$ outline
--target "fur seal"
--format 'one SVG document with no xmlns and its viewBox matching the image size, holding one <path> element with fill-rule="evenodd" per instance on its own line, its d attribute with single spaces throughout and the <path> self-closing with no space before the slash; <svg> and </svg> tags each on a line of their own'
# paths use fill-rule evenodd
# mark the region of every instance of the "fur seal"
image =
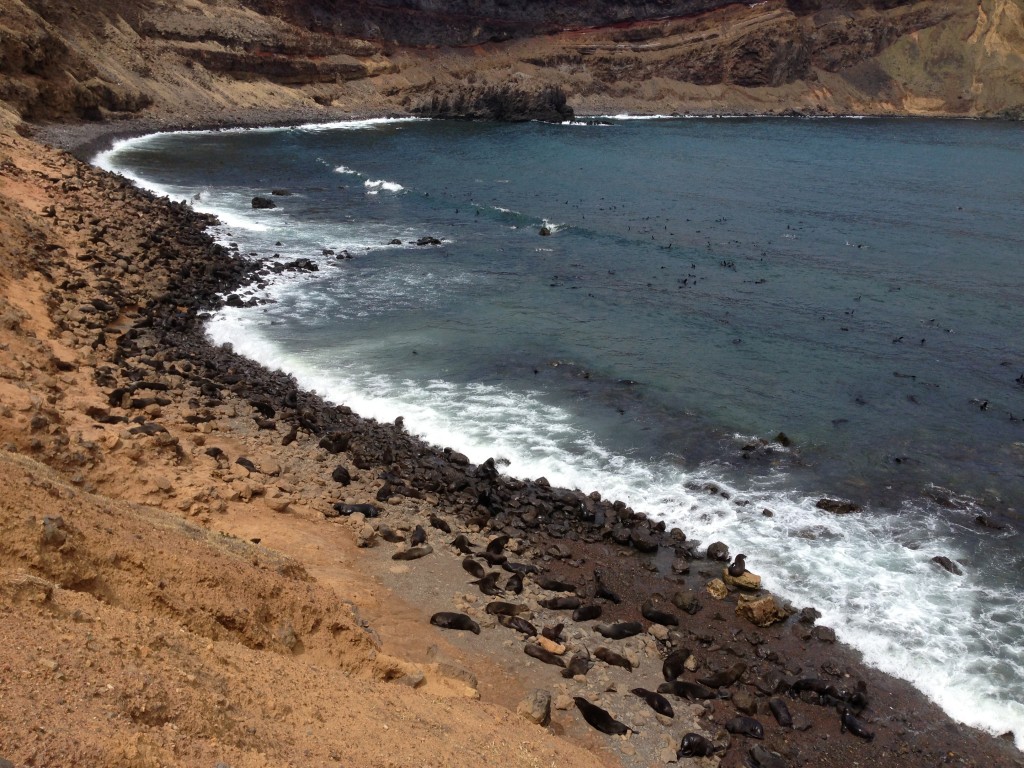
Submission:
<svg viewBox="0 0 1024 768">
<path fill-rule="evenodd" d="M 464 534 L 459 534 L 449 545 L 453 546 L 463 554 L 468 555 L 472 555 L 474 551 L 468 538 Z"/>
<path fill-rule="evenodd" d="M 492 615 L 499 615 L 516 616 L 529 611 L 528 606 L 500 601 L 492 601 L 485 608 L 486 613 Z"/>
<path fill-rule="evenodd" d="M 544 649 L 537 645 L 531 643 L 524 646 L 524 652 L 528 655 L 545 663 L 565 668 L 565 663 L 562 658 Z"/>
<path fill-rule="evenodd" d="M 722 670 L 708 676 L 701 678 L 697 681 L 712 688 L 717 688 L 728 687 L 732 685 L 743 675 L 747 668 L 746 664 L 742 662 L 738 662 L 726 670 Z"/>
<path fill-rule="evenodd" d="M 566 596 L 541 600 L 537 601 L 539 605 L 550 610 L 574 610 L 580 607 L 581 603 L 580 598 L 573 596 Z"/>
<path fill-rule="evenodd" d="M 602 623 L 593 625 L 594 630 L 603 636 L 609 639 L 619 640 L 637 635 L 643 632 L 643 625 L 639 622 L 621 622 L 613 624 Z"/>
<path fill-rule="evenodd" d="M 609 712 L 579 696 L 575 696 L 574 701 L 585 721 L 597 730 L 609 735 L 623 735 L 628 732 L 639 733 L 633 729 L 612 717 Z"/>
<path fill-rule="evenodd" d="M 578 590 L 575 585 L 555 579 L 546 577 L 542 577 L 535 580 L 538 586 L 546 591 L 574 593 Z"/>
<path fill-rule="evenodd" d="M 728 566 L 727 571 L 728 575 L 734 578 L 739 578 L 746 572 L 745 563 L 745 554 L 737 554 L 733 562 Z"/>
<path fill-rule="evenodd" d="M 848 730 L 855 735 L 868 741 L 872 741 L 874 737 L 874 733 L 867 730 L 863 724 L 851 713 L 848 707 L 841 707 L 840 714 L 841 733 Z"/>
<path fill-rule="evenodd" d="M 378 529 L 378 533 L 382 539 L 390 543 L 400 543 L 405 541 L 405 538 L 393 530 L 388 526 L 381 524 Z"/>
<path fill-rule="evenodd" d="M 659 606 L 661 603 L 660 596 L 651 595 L 641 606 L 641 616 L 651 622 L 665 626 L 677 626 L 680 620 L 673 614 L 663 610 Z"/>
<path fill-rule="evenodd" d="M 600 647 L 593 653 L 597 658 L 607 664 L 622 667 L 631 673 L 634 667 L 627 658 L 604 647 Z"/>
<path fill-rule="evenodd" d="M 430 623 L 441 628 L 459 630 L 471 631 L 475 634 L 480 634 L 480 626 L 466 614 L 454 612 L 438 612 L 431 617 Z"/>
<path fill-rule="evenodd" d="M 592 666 L 592 662 L 589 657 L 589 654 L 575 653 L 566 668 L 561 673 L 562 677 L 569 679 L 578 675 L 586 675 Z"/>
<path fill-rule="evenodd" d="M 332 505 L 332 509 L 340 516 L 348 516 L 354 514 L 362 514 L 367 518 L 375 518 L 380 515 L 381 509 L 375 505 L 371 504 L 345 504 L 340 501 Z"/>
<path fill-rule="evenodd" d="M 486 572 L 483 566 L 477 561 L 467 556 L 462 562 L 462 567 L 471 575 L 479 579 L 485 576 Z"/>
<path fill-rule="evenodd" d="M 560 623 L 553 626 L 546 626 L 541 629 L 541 635 L 549 640 L 557 643 L 561 642 L 561 637 L 564 627 L 564 623 Z"/>
<path fill-rule="evenodd" d="M 792 717 L 784 700 L 776 697 L 769 700 L 769 708 L 779 725 L 783 727 L 792 727 Z"/>
<path fill-rule="evenodd" d="M 500 574 L 498 571 L 493 571 L 478 579 L 469 583 L 477 585 L 481 592 L 488 596 L 494 596 L 502 594 L 502 590 L 495 585 Z"/>
<path fill-rule="evenodd" d="M 522 575 L 535 574 L 539 573 L 539 568 L 533 564 L 519 563 L 506 560 L 506 561 L 500 564 L 502 568 L 511 573 L 516 573 Z"/>
<path fill-rule="evenodd" d="M 510 539 L 510 536 L 506 535 L 502 535 L 490 540 L 486 546 L 486 551 L 495 555 L 500 555 L 504 551 L 504 547 Z"/>
<path fill-rule="evenodd" d="M 429 514 L 429 522 L 431 526 L 445 533 L 451 534 L 451 527 L 446 521 L 434 514 Z"/>
<path fill-rule="evenodd" d="M 508 560 L 504 554 L 497 554 L 485 551 L 478 554 L 479 556 L 488 562 L 492 566 L 499 566 Z"/>
<path fill-rule="evenodd" d="M 603 599 L 616 604 L 621 604 L 621 599 L 616 593 L 605 586 L 602 581 L 603 573 L 600 569 L 595 569 L 593 573 L 595 582 L 595 590 L 594 594 L 595 598 Z"/>
<path fill-rule="evenodd" d="M 811 691 L 820 695 L 824 695 L 829 687 L 829 683 L 824 680 L 816 678 L 803 678 L 795 681 L 791 686 L 791 691 L 798 694 L 803 691 Z"/>
<path fill-rule="evenodd" d="M 592 620 L 600 617 L 602 613 L 602 609 L 600 605 L 594 604 L 587 604 L 579 607 L 574 611 L 572 617 L 573 621 L 580 622 Z"/>
<path fill-rule="evenodd" d="M 746 716 L 738 716 L 731 719 L 725 723 L 725 729 L 730 733 L 749 736 L 753 738 L 760 739 L 764 739 L 764 729 L 762 724 L 754 718 Z"/>
<path fill-rule="evenodd" d="M 497 618 L 499 623 L 503 626 L 513 629 L 527 636 L 536 636 L 538 633 L 536 628 L 528 621 L 517 616 L 510 616 L 499 614 Z"/>
<path fill-rule="evenodd" d="M 391 556 L 393 560 L 404 560 L 408 561 L 418 559 L 427 555 L 433 552 L 431 545 L 425 544 L 421 546 L 414 546 L 409 549 L 397 552 Z"/>
<path fill-rule="evenodd" d="M 675 680 L 675 681 L 666 682 L 659 685 L 657 692 L 663 694 L 667 694 L 693 701 L 698 700 L 717 699 L 718 695 L 717 691 L 699 683 Z"/>
<path fill-rule="evenodd" d="M 508 579 L 505 586 L 505 590 L 517 594 L 521 594 L 523 590 L 523 578 L 521 574 L 517 573 L 513 573 Z"/>
<path fill-rule="evenodd" d="M 638 687 L 631 690 L 631 693 L 640 697 L 657 713 L 670 718 L 674 718 L 674 711 L 668 700 L 660 694 L 643 688 Z"/>
<path fill-rule="evenodd" d="M 674 651 L 667 656 L 663 662 L 662 670 L 663 676 L 666 681 L 674 681 L 682 674 L 685 669 L 685 663 L 692 653 L 689 649 L 683 648 Z"/>
<path fill-rule="evenodd" d="M 712 742 L 705 737 L 692 732 L 684 735 L 680 747 L 677 751 L 677 757 L 708 757 L 712 756 L 722 748 L 716 747 Z"/>
<path fill-rule="evenodd" d="M 422 525 L 416 524 L 410 537 L 410 544 L 415 547 L 426 542 L 426 538 L 427 538 L 425 530 Z"/>
</svg>

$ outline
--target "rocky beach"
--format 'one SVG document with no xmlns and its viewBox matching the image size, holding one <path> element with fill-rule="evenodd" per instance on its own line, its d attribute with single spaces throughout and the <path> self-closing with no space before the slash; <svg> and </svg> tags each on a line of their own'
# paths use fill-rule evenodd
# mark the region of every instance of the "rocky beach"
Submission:
<svg viewBox="0 0 1024 768">
<path fill-rule="evenodd" d="M 748 575 L 729 576 L 730 542 L 694 541 L 593 490 L 555 488 L 543 478 L 512 478 L 494 461 L 473 465 L 455 446 L 427 446 L 396 423 L 378 423 L 298 388 L 294 381 L 206 340 L 203 320 L 225 301 L 247 301 L 246 288 L 278 271 L 310 269 L 303 259 L 280 265 L 217 245 L 204 229 L 213 222 L 183 202 L 157 198 L 85 162 L 117 137 L 175 128 L 281 125 L 383 114 L 524 118 L 619 112 L 879 114 L 1011 117 L 1021 111 L 1019 2 L 972 3 L 678 3 L 671 17 L 611 17 L 605 5 L 530 18 L 492 17 L 450 40 L 452 20 L 418 9 L 359 6 L 346 27 L 291 15 L 278 3 L 213 5 L 6 3 L 0 33 L 0 360 L 0 766 L 75 766 L 465 765 L 572 766 L 1024 766 L 1011 734 L 991 735 L 957 724 L 908 684 L 869 668 L 803 605 L 788 605 L 759 587 L 757 552 L 745 551 Z"/>
<path fill-rule="evenodd" d="M 16 765 L 474 764 L 498 758 L 516 765 L 567 763 L 833 766 L 861 762 L 903 766 L 1023 764 L 1012 742 L 957 725 L 908 685 L 865 667 L 817 618 L 812 606 L 785 606 L 752 581 L 728 577 L 728 543 L 692 542 L 591 489 L 554 489 L 543 479 L 511 479 L 493 461 L 474 466 L 452 446 L 425 446 L 397 424 L 376 423 L 296 388 L 294 382 L 204 340 L 203 317 L 227 296 L 276 270 L 308 267 L 246 259 L 214 243 L 202 230 L 210 221 L 181 203 L 156 198 L 58 151 L 9 132 L 3 137 L 3 367 L 0 393 L 5 495 L 3 522 L 4 666 L 0 756 Z M 611 736 L 589 726 L 573 697 L 582 697 L 630 728 Z M 678 755 L 684 735 L 701 734 L 716 747 L 706 758 Z M 659 714 L 637 693 L 661 687 L 674 715 Z M 66 130 L 64 145 L 103 140 L 97 133 Z M 442 613 L 461 614 L 471 631 L 443 628 Z M 764 738 L 741 733 L 751 726 L 739 716 L 757 719 Z M 747 551 L 747 566 L 756 574 L 758 553 Z"/>
</svg>

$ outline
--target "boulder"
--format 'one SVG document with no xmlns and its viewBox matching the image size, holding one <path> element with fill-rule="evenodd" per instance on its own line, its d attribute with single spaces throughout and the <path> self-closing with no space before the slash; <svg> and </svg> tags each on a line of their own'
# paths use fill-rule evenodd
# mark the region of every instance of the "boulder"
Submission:
<svg viewBox="0 0 1024 768">
<path fill-rule="evenodd" d="M 760 627 L 766 627 L 784 620 L 788 617 L 787 611 L 775 601 L 773 597 L 769 595 L 760 598 L 746 599 L 741 598 L 736 609 L 736 614 Z"/>
<path fill-rule="evenodd" d="M 724 568 L 722 574 L 722 578 L 725 584 L 743 589 L 755 591 L 761 588 L 761 577 L 749 571 L 745 571 L 740 577 L 733 577 L 728 573 L 728 569 Z"/>
<path fill-rule="evenodd" d="M 724 582 L 720 579 L 714 579 L 705 586 L 707 591 L 715 600 L 723 600 L 728 594 L 728 590 Z"/>
<path fill-rule="evenodd" d="M 277 207 L 274 201 L 266 197 L 258 196 L 254 196 L 251 201 L 251 205 L 253 209 L 273 209 Z"/>
<path fill-rule="evenodd" d="M 517 705 L 517 713 L 526 719 L 538 725 L 545 726 L 550 723 L 551 701 L 551 693 L 543 689 L 535 689 Z"/>
<path fill-rule="evenodd" d="M 819 509 L 836 514 L 847 514 L 860 511 L 861 507 L 853 502 L 839 500 L 826 498 L 822 498 L 814 505 Z"/>
</svg>

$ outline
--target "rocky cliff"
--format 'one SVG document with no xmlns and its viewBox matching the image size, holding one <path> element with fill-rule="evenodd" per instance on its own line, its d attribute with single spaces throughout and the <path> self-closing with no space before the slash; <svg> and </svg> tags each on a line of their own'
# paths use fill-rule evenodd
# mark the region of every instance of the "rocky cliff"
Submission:
<svg viewBox="0 0 1024 768">
<path fill-rule="evenodd" d="M 146 115 L 190 124 L 242 110 L 291 110 L 329 106 L 349 111 L 408 111 L 431 114 L 531 117 L 520 106 L 534 102 L 549 110 L 564 95 L 577 112 L 783 112 L 1020 116 L 1024 111 L 1024 0 L 771 0 L 749 4 L 710 0 L 553 1 L 319 0 L 140 0 L 5 0 L 0 23 L 0 98 L 15 115 L 33 121 Z M 508 94 L 513 103 L 494 108 L 494 95 Z"/>
</svg>

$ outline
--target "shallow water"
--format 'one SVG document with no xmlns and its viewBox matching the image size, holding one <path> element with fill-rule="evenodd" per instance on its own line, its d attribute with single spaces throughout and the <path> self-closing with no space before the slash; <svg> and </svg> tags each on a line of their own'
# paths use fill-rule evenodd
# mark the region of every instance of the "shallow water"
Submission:
<svg viewBox="0 0 1024 768">
<path fill-rule="evenodd" d="M 208 333 L 364 415 L 390 421 L 402 414 L 408 429 L 474 458 L 504 457 L 510 473 L 600 492 L 683 528 L 691 538 L 728 541 L 776 593 L 823 610 L 824 620 L 873 663 L 914 683 L 964 722 L 1024 736 L 1024 553 L 1017 530 L 1024 520 L 1024 387 L 1014 379 L 1024 374 L 1024 127 L 1007 123 L 863 120 L 693 120 L 508 125 L 422 121 L 377 121 L 290 129 L 161 135 L 125 142 L 99 158 L 101 164 L 221 217 L 219 236 L 261 256 L 316 258 L 320 272 L 285 276 L 262 292 L 273 304 L 218 313 Z M 865 512 L 838 518 L 813 507 L 823 494 L 865 503 Z M 956 578 L 928 561 L 938 553 L 956 559 L 966 573 Z M 275 210 L 253 211 L 250 199 L 283 188 Z M 973 520 L 981 512 L 1009 524 L 1003 532 L 980 529 Z M 700 489 L 709 482 L 729 491 L 730 500 Z M 441 246 L 415 246 L 427 234 L 442 239 Z M 764 443 L 782 431 L 793 444 Z"/>
</svg>

